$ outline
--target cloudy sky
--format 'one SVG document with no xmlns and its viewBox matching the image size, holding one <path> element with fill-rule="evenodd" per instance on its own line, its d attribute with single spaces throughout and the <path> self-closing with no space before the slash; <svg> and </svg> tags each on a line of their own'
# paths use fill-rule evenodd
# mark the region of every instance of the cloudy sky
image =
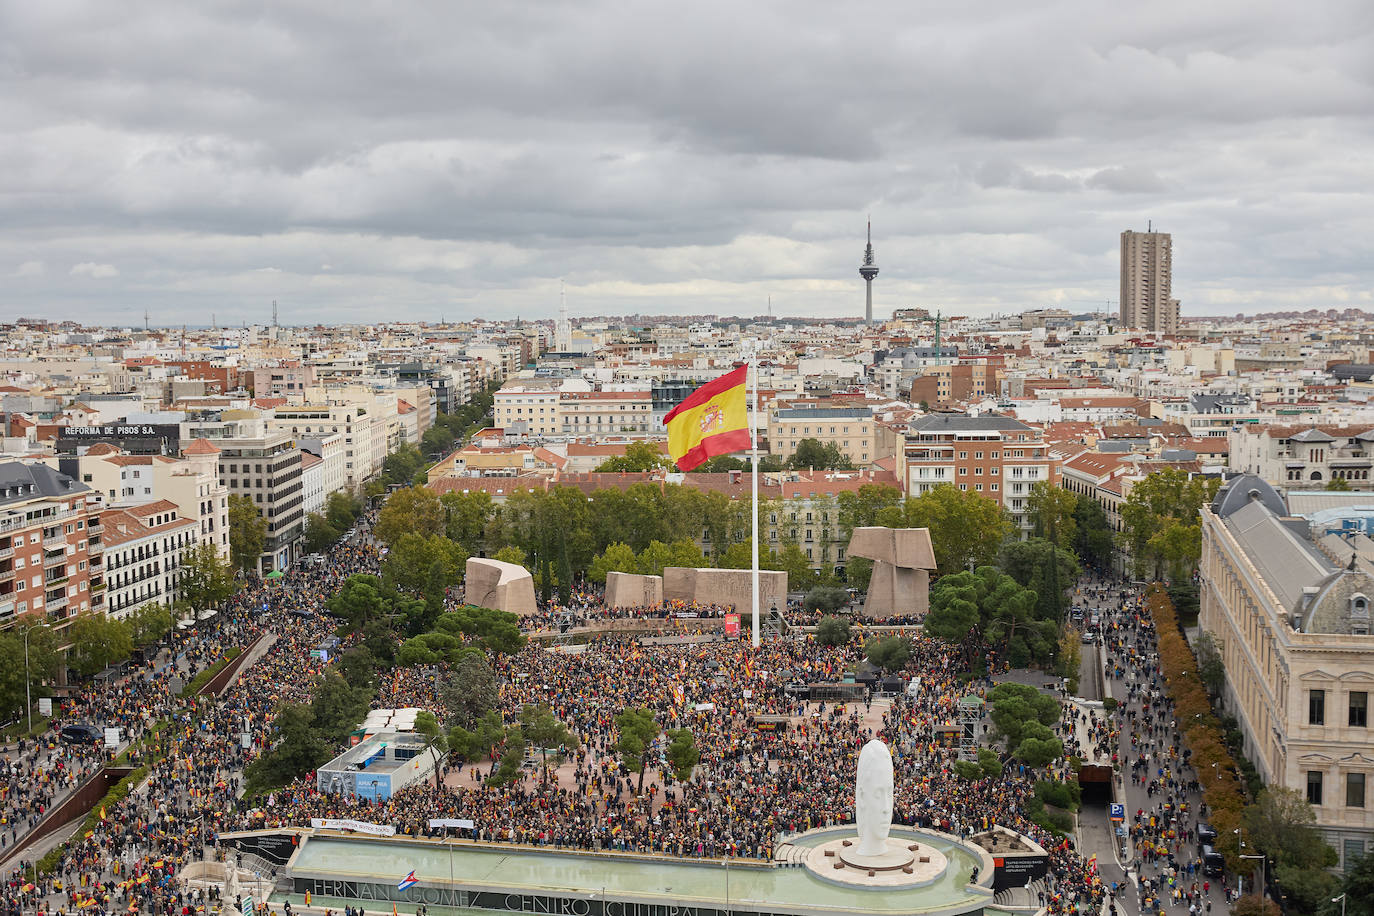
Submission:
<svg viewBox="0 0 1374 916">
<path fill-rule="evenodd" d="M 0 0 L 0 318 L 41 315 L 117 324 L 164 324 L 265 321 L 276 298 L 288 323 L 554 315 L 562 277 L 574 315 L 638 312 L 761 314 L 770 295 L 778 315 L 861 315 L 863 288 L 857 272 L 869 212 L 881 273 L 874 286 L 877 313 L 912 304 L 972 315 L 1057 305 L 1087 311 L 1117 299 L 1118 232 L 1153 225 L 1174 234 L 1175 288 L 1185 315 L 1374 305 L 1374 4 L 1366 0 L 975 2 L 487 2 Z"/>
</svg>

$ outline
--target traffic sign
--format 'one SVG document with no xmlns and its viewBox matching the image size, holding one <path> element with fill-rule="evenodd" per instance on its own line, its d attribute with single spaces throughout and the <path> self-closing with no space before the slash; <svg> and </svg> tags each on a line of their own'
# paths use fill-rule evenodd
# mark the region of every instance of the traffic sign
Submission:
<svg viewBox="0 0 1374 916">
<path fill-rule="evenodd" d="M 1112 821 L 1124 821 L 1125 813 L 1124 804 L 1114 804 L 1116 803 L 1110 805 L 1110 812 L 1109 816 Z"/>
</svg>

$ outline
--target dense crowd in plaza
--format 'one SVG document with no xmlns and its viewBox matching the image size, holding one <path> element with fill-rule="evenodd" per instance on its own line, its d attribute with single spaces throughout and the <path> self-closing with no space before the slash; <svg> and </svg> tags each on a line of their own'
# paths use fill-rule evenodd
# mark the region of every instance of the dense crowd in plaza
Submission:
<svg viewBox="0 0 1374 916">
<path fill-rule="evenodd" d="M 543 784 L 537 768 L 510 785 L 488 785 L 494 762 L 449 761 L 441 787 L 426 780 L 377 803 L 320 793 L 308 777 L 251 802 L 240 799 L 243 765 L 263 749 L 278 704 L 305 701 L 320 664 L 309 653 L 338 623 L 324 614 L 324 603 L 352 573 L 377 570 L 376 549 L 357 539 L 334 548 L 327 563 L 293 571 L 283 582 L 246 587 L 213 619 L 175 640 L 174 651 L 127 678 L 85 690 L 65 701 L 58 722 L 79 720 L 121 725 L 131 740 L 130 763 L 149 762 L 148 781 L 103 815 L 93 831 L 71 838 L 54 872 L 33 880 L 15 863 L 3 894 L 10 912 L 133 911 L 173 915 L 190 902 L 169 877 L 226 829 L 305 824 L 312 816 L 348 817 L 394 825 L 401 834 L 423 835 L 432 817 L 472 819 L 475 839 L 590 850 L 611 849 L 694 857 L 770 858 L 780 837 L 812 828 L 853 822 L 853 779 L 860 747 L 875 735 L 891 744 L 896 772 L 894 820 L 969 836 L 999 824 L 1029 834 L 1052 852 L 1044 903 L 1052 914 L 1102 902 L 1109 891 L 1082 855 L 1029 820 L 1025 808 L 1036 778 L 1072 779 L 1064 761 L 1037 775 L 1010 763 L 1001 774 L 969 782 L 954 772 L 957 748 L 941 744 L 963 695 L 986 692 L 992 681 L 967 682 L 956 652 L 916 634 L 904 677 L 918 680 L 918 690 L 870 703 L 812 703 L 788 690 L 788 685 L 840 680 L 861 662 L 860 642 L 829 648 L 805 637 L 771 641 L 755 651 L 745 639 L 646 646 L 628 635 L 598 634 L 579 652 L 550 651 L 533 642 L 513 656 L 495 657 L 502 714 L 513 724 L 524 704 L 546 704 L 577 739 L 560 777 Z M 1195 854 L 1196 776 L 1188 769 L 1162 693 L 1151 628 L 1135 595 L 1100 583 L 1089 596 L 1112 610 L 1103 625 L 1107 669 L 1129 697 L 1114 715 L 1095 716 L 1086 725 L 1098 752 L 1115 756 L 1121 728 L 1129 732 L 1133 756 L 1124 762 L 1133 780 L 1149 784 L 1156 809 L 1135 811 L 1128 834 L 1145 877 L 1137 888 L 1141 905 L 1206 900 Z M 5 848 L 14 845 L 62 793 L 105 760 L 104 751 L 42 740 L 13 748 L 0 772 Z M 691 781 L 675 780 L 665 758 L 650 763 L 643 788 L 617 752 L 616 714 L 628 707 L 648 707 L 665 729 L 692 729 L 702 756 Z M 255 647 L 254 657 L 220 699 L 181 707 L 167 688 L 170 677 L 191 678 L 233 646 Z M 417 667 L 384 676 L 375 705 L 441 708 L 437 681 Z M 606 614 L 598 593 L 588 590 L 577 595 L 577 620 L 668 617 L 672 607 Z M 758 716 L 788 717 L 789 728 L 760 730 Z M 812 622 L 814 614 L 793 608 L 797 622 Z M 567 613 L 552 608 L 535 628 Z M 725 608 L 696 609 L 717 617 Z"/>
</svg>

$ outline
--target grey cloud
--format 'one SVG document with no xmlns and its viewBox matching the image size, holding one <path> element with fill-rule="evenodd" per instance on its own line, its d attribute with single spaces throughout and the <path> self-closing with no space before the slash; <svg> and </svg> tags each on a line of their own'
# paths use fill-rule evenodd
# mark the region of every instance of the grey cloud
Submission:
<svg viewBox="0 0 1374 916">
<path fill-rule="evenodd" d="M 0 314 L 61 307 L 83 318 L 122 308 L 251 310 L 254 300 L 291 299 L 302 319 L 371 314 L 383 300 L 390 314 L 458 317 L 463 308 L 550 315 L 558 276 L 573 278 L 583 311 L 753 309 L 773 290 L 797 309 L 856 315 L 863 214 L 871 208 L 883 272 L 874 291 L 884 302 L 1003 310 L 1113 290 L 1117 233 L 1153 217 L 1175 232 L 1177 284 L 1189 312 L 1188 284 L 1261 307 L 1272 289 L 1311 289 L 1316 305 L 1332 286 L 1374 288 L 1374 164 L 1355 153 L 1374 143 L 1374 8 L 1357 0 L 1331 2 L 1321 15 L 1257 4 L 1168 2 L 1111 10 L 1085 0 L 1042 6 L 998 2 L 968 6 L 785 4 L 448 3 L 404 15 L 391 6 L 288 0 L 266 8 L 148 1 L 116 5 L 88 2 L 0 5 L 0 271 L 13 278 L 0 295 Z"/>
<path fill-rule="evenodd" d="M 1154 193 L 1163 192 L 1166 188 L 1164 181 L 1151 169 L 1139 166 L 1135 167 L 1120 166 L 1100 170 L 1088 178 L 1086 184 L 1092 188 L 1123 193 Z"/>
</svg>

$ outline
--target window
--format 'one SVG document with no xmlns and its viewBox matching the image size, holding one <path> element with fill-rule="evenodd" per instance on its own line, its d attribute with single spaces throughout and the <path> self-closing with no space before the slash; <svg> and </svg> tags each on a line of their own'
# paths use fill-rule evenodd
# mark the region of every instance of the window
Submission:
<svg viewBox="0 0 1374 916">
<path fill-rule="evenodd" d="M 1308 771 L 1307 776 L 1307 800 L 1309 804 L 1316 806 L 1322 805 L 1323 773 L 1320 771 Z"/>
<path fill-rule="evenodd" d="M 1365 807 L 1365 773 L 1351 773 L 1347 775 L 1346 796 L 1346 807 L 1356 807 L 1361 808 Z"/>
<path fill-rule="evenodd" d="M 1313 689 L 1309 691 L 1309 703 L 1308 724 L 1313 725 L 1324 725 L 1325 697 L 1326 690 Z"/>
<path fill-rule="evenodd" d="M 1349 698 L 1349 704 L 1348 725 L 1354 727 L 1366 727 L 1368 723 L 1368 696 L 1367 692 L 1351 692 Z"/>
</svg>

